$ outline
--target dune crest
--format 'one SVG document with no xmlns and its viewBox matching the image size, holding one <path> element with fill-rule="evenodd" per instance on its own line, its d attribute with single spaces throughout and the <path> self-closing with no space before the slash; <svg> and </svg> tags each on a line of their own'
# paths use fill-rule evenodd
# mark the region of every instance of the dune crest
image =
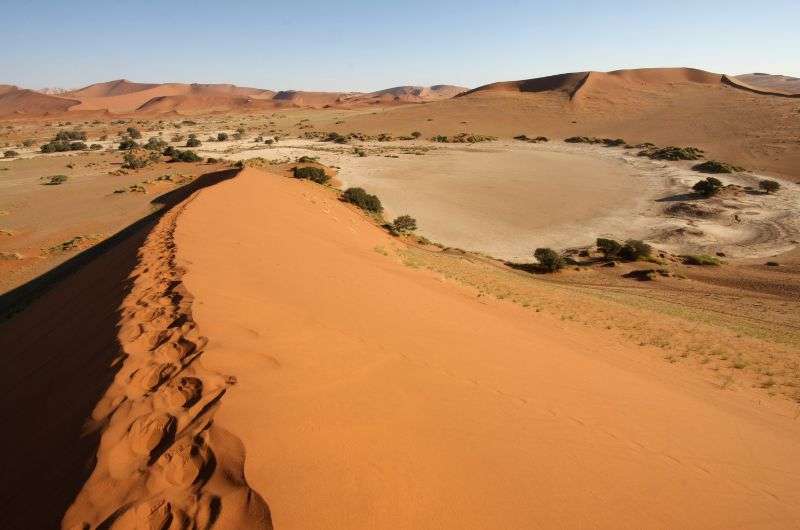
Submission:
<svg viewBox="0 0 800 530">
<path fill-rule="evenodd" d="M 91 426 L 102 431 L 95 469 L 63 519 L 63 528 L 197 528 L 268 529 L 272 527 L 269 510 L 264 500 L 248 486 L 244 476 L 244 448 L 238 439 L 213 421 L 226 392 L 235 382 L 235 378 L 204 369 L 199 358 L 208 339 L 200 335 L 191 313 L 192 298 L 181 282 L 182 270 L 176 263 L 176 249 L 173 237 L 177 218 L 190 199 L 163 217 L 141 248 L 139 264 L 131 274 L 133 285 L 123 304 L 119 340 L 127 356 L 113 383 L 92 413 Z"/>
</svg>

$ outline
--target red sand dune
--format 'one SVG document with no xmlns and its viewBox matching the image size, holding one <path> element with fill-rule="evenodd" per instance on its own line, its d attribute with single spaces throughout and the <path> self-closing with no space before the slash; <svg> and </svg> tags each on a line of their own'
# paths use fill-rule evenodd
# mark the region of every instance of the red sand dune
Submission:
<svg viewBox="0 0 800 530">
<path fill-rule="evenodd" d="M 734 77 L 723 75 L 722 82 L 731 86 L 759 94 L 795 98 L 800 98 L 800 82 L 796 83 L 786 83 L 784 86 L 779 83 L 759 82 L 759 78 L 748 78 L 742 79 L 743 76 Z"/>
<path fill-rule="evenodd" d="M 79 101 L 40 93 L 32 90 L 22 89 L 9 85 L 0 85 L 0 116 L 8 117 L 19 116 L 41 116 L 66 112 L 71 107 L 79 103 Z"/>
</svg>

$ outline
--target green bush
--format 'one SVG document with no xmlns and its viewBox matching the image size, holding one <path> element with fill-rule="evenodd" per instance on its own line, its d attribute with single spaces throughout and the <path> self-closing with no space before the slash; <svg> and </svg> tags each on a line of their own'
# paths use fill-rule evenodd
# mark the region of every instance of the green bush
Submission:
<svg viewBox="0 0 800 530">
<path fill-rule="evenodd" d="M 71 142 L 57 140 L 53 140 L 45 144 L 40 147 L 42 153 L 49 153 L 71 151 L 88 149 L 85 143 L 79 141 Z"/>
<path fill-rule="evenodd" d="M 725 163 L 711 160 L 694 165 L 692 169 L 699 172 L 716 174 L 725 173 L 731 173 L 741 171 L 743 171 L 743 168 Z"/>
<path fill-rule="evenodd" d="M 630 261 L 636 261 L 642 259 L 649 258 L 652 253 L 652 247 L 641 240 L 628 239 L 621 248 L 618 254 L 622 259 Z"/>
<path fill-rule="evenodd" d="M 639 152 L 637 156 L 644 156 L 656 160 L 668 160 L 672 161 L 683 160 L 696 160 L 702 157 L 703 151 L 697 148 L 691 147 L 679 147 L 671 146 L 660 148 L 654 146 L 643 149 Z"/>
<path fill-rule="evenodd" d="M 382 212 L 383 210 L 382 204 L 377 196 L 367 193 L 362 187 L 347 188 L 342 195 L 342 200 L 353 204 L 364 210 L 371 212 L 378 213 Z"/>
<path fill-rule="evenodd" d="M 202 143 L 198 138 L 194 137 L 194 138 L 190 137 L 187 141 L 185 146 L 188 147 L 198 147 L 202 145 Z"/>
<path fill-rule="evenodd" d="M 610 239 L 602 238 L 597 238 L 596 245 L 599 251 L 608 259 L 612 259 L 618 257 L 622 249 L 622 245 L 618 242 L 614 240 Z"/>
<path fill-rule="evenodd" d="M 294 167 L 294 178 L 305 179 L 321 184 L 324 184 L 330 180 L 330 176 L 327 175 L 323 169 L 318 167 L 309 166 L 307 167 Z"/>
<path fill-rule="evenodd" d="M 766 179 L 759 182 L 759 188 L 763 190 L 767 193 L 772 193 L 776 192 L 781 188 L 780 183 L 773 180 Z"/>
<path fill-rule="evenodd" d="M 300 163 L 314 163 L 318 162 L 319 158 L 320 157 L 315 157 L 304 155 L 298 158 L 297 157 L 297 162 Z"/>
<path fill-rule="evenodd" d="M 330 132 L 322 141 L 330 141 L 335 143 L 344 144 L 348 142 L 348 138 L 345 136 L 335 132 Z"/>
<path fill-rule="evenodd" d="M 19 154 L 17 151 L 11 150 L 6 150 L 8 151 L 4 151 L 4 158 L 11 158 L 19 156 Z"/>
<path fill-rule="evenodd" d="M 391 223 L 391 227 L 394 232 L 401 233 L 406 233 L 415 231 L 417 227 L 416 219 L 415 219 L 409 215 L 401 215 L 394 219 L 395 220 Z"/>
<path fill-rule="evenodd" d="M 707 177 L 707 178 L 698 182 L 693 186 L 693 190 L 701 195 L 708 197 L 712 196 L 719 192 L 722 187 L 722 182 L 714 177 Z"/>
<path fill-rule="evenodd" d="M 549 272 L 555 272 L 563 268 L 564 264 L 563 257 L 553 250 L 549 248 L 537 248 L 534 253 L 534 257 L 536 258 L 543 269 Z"/>
<path fill-rule="evenodd" d="M 217 141 L 224 141 L 228 140 L 229 137 L 227 133 L 223 132 L 219 132 L 217 136 Z"/>
<path fill-rule="evenodd" d="M 128 150 L 123 156 L 123 162 L 122 167 L 128 169 L 141 169 L 148 165 L 151 161 L 150 157 L 147 154 L 140 151 Z"/>
<path fill-rule="evenodd" d="M 172 161 L 179 162 L 197 162 L 203 159 L 195 152 L 190 150 L 186 150 L 182 151 L 173 148 L 170 154 Z"/>
</svg>

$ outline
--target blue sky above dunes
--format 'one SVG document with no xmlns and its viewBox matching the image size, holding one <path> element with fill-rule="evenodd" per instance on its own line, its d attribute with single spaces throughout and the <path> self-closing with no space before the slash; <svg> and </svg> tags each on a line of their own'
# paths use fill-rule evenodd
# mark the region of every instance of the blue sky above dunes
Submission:
<svg viewBox="0 0 800 530">
<path fill-rule="evenodd" d="M 756 71 L 800 76 L 800 2 L 774 0 L 762 3 L 738 1 L 671 1 L 543 2 L 503 0 L 479 2 L 464 0 L 392 1 L 303 0 L 263 1 L 182 1 L 122 0 L 20 1 L 0 0 L 4 23 L 0 35 L 0 82 L 35 88 L 50 86 L 73 88 L 100 81 L 122 78 L 146 82 L 222 82 L 276 89 L 337 90 L 371 90 L 406 84 L 456 84 L 471 87 L 495 81 L 527 78 L 571 71 L 667 66 L 692 66 L 717 72 L 738 74 Z"/>
</svg>

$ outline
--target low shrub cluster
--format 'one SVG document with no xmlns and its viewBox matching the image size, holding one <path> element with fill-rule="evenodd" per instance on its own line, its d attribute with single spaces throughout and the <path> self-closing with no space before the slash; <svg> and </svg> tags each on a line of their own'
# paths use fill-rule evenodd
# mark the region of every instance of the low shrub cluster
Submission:
<svg viewBox="0 0 800 530">
<path fill-rule="evenodd" d="M 324 184 L 328 182 L 331 177 L 327 175 L 322 168 L 311 166 L 305 167 L 294 167 L 293 173 L 295 178 L 310 180 L 319 184 Z"/>
<path fill-rule="evenodd" d="M 57 175 L 46 177 L 42 177 L 45 181 L 42 185 L 58 185 L 62 184 L 68 180 L 68 176 L 61 174 Z"/>
<path fill-rule="evenodd" d="M 57 140 L 52 140 L 46 144 L 43 144 L 40 149 L 42 153 L 49 153 L 70 151 L 85 150 L 87 149 L 87 145 L 81 141 L 73 141 L 73 142 Z"/>
<path fill-rule="evenodd" d="M 602 238 L 598 238 L 596 242 L 596 246 L 606 259 L 613 260 L 637 261 L 641 259 L 646 259 L 651 257 L 652 251 L 652 247 L 646 243 L 640 240 L 629 239 L 623 244 L 612 239 Z"/>
<path fill-rule="evenodd" d="M 730 173 L 744 171 L 744 168 L 713 160 L 709 160 L 692 166 L 693 170 L 698 172 L 715 174 L 726 173 Z"/>
<path fill-rule="evenodd" d="M 401 215 L 394 219 L 390 226 L 390 227 L 393 232 L 401 234 L 415 231 L 417 227 L 416 219 L 415 219 L 409 215 Z"/>
<path fill-rule="evenodd" d="M 547 142 L 549 141 L 548 137 L 540 136 L 533 138 L 528 137 L 524 134 L 522 134 L 514 137 L 515 140 L 523 141 L 531 143 L 540 143 Z"/>
<path fill-rule="evenodd" d="M 58 141 L 66 142 L 73 141 L 86 141 L 87 137 L 84 131 L 73 130 L 71 131 L 59 131 L 56 135 L 53 140 Z"/>
<path fill-rule="evenodd" d="M 139 145 L 136 141 L 131 138 L 123 138 L 118 147 L 119 150 L 130 150 L 135 149 L 139 147 Z"/>
<path fill-rule="evenodd" d="M 19 156 L 19 153 L 16 151 L 12 150 L 8 150 L 3 153 L 4 158 L 11 158 Z"/>
<path fill-rule="evenodd" d="M 579 143 L 596 144 L 600 144 L 604 145 L 608 147 L 614 147 L 626 145 L 626 143 L 623 139 L 619 138 L 615 139 L 609 138 L 603 138 L 580 136 L 574 136 L 565 139 L 564 141 L 568 143 Z"/>
<path fill-rule="evenodd" d="M 379 213 L 383 211 L 383 208 L 381 202 L 377 196 L 367 193 L 363 188 L 357 187 L 352 187 L 347 189 L 343 192 L 341 197 L 343 201 L 353 204 L 366 211 L 375 213 Z"/>
<path fill-rule="evenodd" d="M 672 161 L 683 160 L 696 160 L 703 157 L 703 150 L 693 147 L 677 147 L 673 146 L 663 147 L 650 146 L 640 151 L 637 155 L 656 160 L 668 160 Z"/>
<path fill-rule="evenodd" d="M 123 162 L 122 167 L 128 169 L 140 169 L 146 167 L 148 164 L 158 162 L 160 159 L 160 154 L 156 151 L 152 151 L 137 149 L 129 150 L 123 155 Z"/>
<path fill-rule="evenodd" d="M 201 157 L 195 152 L 191 150 L 178 150 L 171 146 L 164 150 L 163 154 L 170 157 L 172 162 L 197 162 L 202 161 L 202 157 Z"/>
<path fill-rule="evenodd" d="M 162 151 L 168 146 L 167 142 L 158 137 L 152 137 L 148 139 L 148 142 L 143 145 L 144 149 L 155 151 Z"/>
<path fill-rule="evenodd" d="M 443 135 L 432 136 L 431 141 L 443 143 L 477 143 L 497 140 L 497 137 L 492 136 L 464 133 L 460 133 L 450 137 Z"/>
<path fill-rule="evenodd" d="M 693 185 L 693 190 L 699 194 L 705 197 L 709 197 L 714 195 L 720 191 L 722 187 L 722 182 L 714 177 L 708 177 L 700 181 Z"/>
<path fill-rule="evenodd" d="M 127 134 L 128 137 L 134 139 L 138 139 L 142 136 L 140 131 L 136 128 L 132 127 L 128 127 L 126 130 Z"/>
<path fill-rule="evenodd" d="M 228 140 L 229 136 L 228 134 L 224 132 L 220 132 L 217 136 L 217 141 L 224 141 Z"/>
<path fill-rule="evenodd" d="M 194 134 L 191 134 L 188 139 L 185 145 L 185 147 L 199 147 L 203 144 L 202 143 Z"/>
<path fill-rule="evenodd" d="M 722 262 L 716 257 L 708 255 L 687 255 L 683 257 L 684 263 L 688 265 L 707 266 L 719 266 Z"/>
</svg>

